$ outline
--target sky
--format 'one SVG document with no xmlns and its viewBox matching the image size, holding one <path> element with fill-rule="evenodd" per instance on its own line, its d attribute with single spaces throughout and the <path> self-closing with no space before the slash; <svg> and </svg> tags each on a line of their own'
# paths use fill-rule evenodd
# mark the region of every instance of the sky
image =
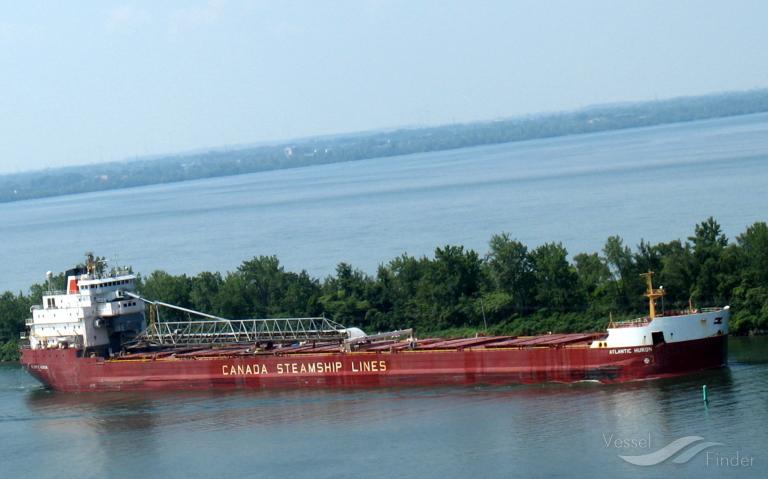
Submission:
<svg viewBox="0 0 768 479">
<path fill-rule="evenodd" d="M 0 174 L 317 135 L 396 127 L 443 124 L 573 109 L 596 104 L 651 99 L 768 87 L 768 1 L 468 1 L 432 0 L 277 1 L 235 0 L 138 2 L 120 1 L 45 2 L 0 0 Z"/>
</svg>

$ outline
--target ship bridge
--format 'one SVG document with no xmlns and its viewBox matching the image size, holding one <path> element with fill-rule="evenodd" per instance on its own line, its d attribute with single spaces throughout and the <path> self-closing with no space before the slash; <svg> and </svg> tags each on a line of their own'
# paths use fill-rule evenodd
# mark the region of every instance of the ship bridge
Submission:
<svg viewBox="0 0 768 479">
<path fill-rule="evenodd" d="M 145 306 L 141 300 L 124 296 L 122 292 L 135 290 L 137 278 L 129 269 L 116 267 L 106 271 L 106 261 L 94 257 L 93 253 L 86 253 L 86 265 L 77 266 L 65 272 L 66 289 L 62 291 L 54 290 L 51 271 L 46 273 L 48 289 L 43 295 L 42 304 L 33 306 L 30 310 L 32 317 L 26 321 L 29 331 L 28 339 L 30 347 L 34 349 L 67 348 L 71 347 L 82 350 L 101 354 L 119 350 L 123 342 L 132 338 L 146 328 L 144 312 Z"/>
</svg>

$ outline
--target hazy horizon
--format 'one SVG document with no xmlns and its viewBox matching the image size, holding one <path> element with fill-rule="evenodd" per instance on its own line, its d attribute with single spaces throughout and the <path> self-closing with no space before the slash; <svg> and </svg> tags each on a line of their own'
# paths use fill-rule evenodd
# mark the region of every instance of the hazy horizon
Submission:
<svg viewBox="0 0 768 479">
<path fill-rule="evenodd" d="M 261 146 L 277 146 L 288 143 L 306 141 L 319 138 L 348 137 L 389 131 L 436 128 L 452 125 L 451 123 L 396 125 L 367 130 L 338 132 L 319 135 L 285 138 L 279 138 L 254 142 L 223 145 L 205 145 L 187 150 L 152 153 L 111 160 L 86 162 L 26 169 L 8 172 L 0 171 L 0 176 L 34 173 L 40 171 L 56 170 L 70 168 L 77 168 L 110 163 L 125 163 L 135 161 L 147 161 L 158 160 L 177 156 L 181 157 L 200 153 L 233 151 Z M 603 108 L 611 108 L 646 103 L 650 100 L 615 102 L 590 105 L 571 110 L 532 112 L 511 116 L 472 120 L 465 122 L 456 122 L 452 124 L 490 123 L 496 121 L 501 121 L 539 117 Z M 738 93 L 733 91 L 718 91 L 695 96 L 702 96 Z M 672 100 L 689 97 L 685 96 L 653 99 L 653 101 Z M 600 134 L 606 131 L 598 131 L 593 133 L 572 133 L 575 134 Z M 632 128 L 643 128 L 654 127 L 659 125 L 652 125 Z M 540 138 L 533 138 L 525 141 L 535 141 Z M 471 147 L 480 146 L 485 144 L 471 145 Z M 706 121 L 710 119 L 703 119 L 695 121 Z M 763 114 L 760 112 L 748 114 Z"/>
<path fill-rule="evenodd" d="M 762 27 L 768 5 L 760 2 L 611 3 L 606 1 L 558 2 L 542 6 L 535 2 L 505 3 L 367 1 L 322 3 L 220 0 L 204 2 L 87 2 L 75 9 L 67 5 L 12 4 L 5 7 L 0 24 L 0 91 L 0 124 L 5 134 L 0 146 L 0 174 L 278 142 L 309 137 L 489 120 L 578 109 L 594 105 L 644 101 L 768 87 L 768 32 Z"/>
</svg>

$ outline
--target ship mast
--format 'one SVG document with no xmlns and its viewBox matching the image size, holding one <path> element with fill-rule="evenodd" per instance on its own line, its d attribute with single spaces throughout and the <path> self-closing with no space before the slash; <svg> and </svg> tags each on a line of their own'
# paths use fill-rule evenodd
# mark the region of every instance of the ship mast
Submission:
<svg viewBox="0 0 768 479">
<path fill-rule="evenodd" d="M 86 254 L 86 264 L 87 274 L 91 276 L 91 277 L 95 277 L 97 270 L 97 262 L 94 257 L 93 253 L 89 251 Z"/>
<path fill-rule="evenodd" d="M 652 279 L 654 272 L 650 271 L 646 272 L 639 275 L 646 278 L 647 290 L 645 294 L 649 301 L 649 311 L 650 319 L 654 319 L 656 316 L 656 312 L 655 303 L 656 299 L 664 296 L 665 292 L 663 288 L 654 289 L 653 286 Z"/>
</svg>

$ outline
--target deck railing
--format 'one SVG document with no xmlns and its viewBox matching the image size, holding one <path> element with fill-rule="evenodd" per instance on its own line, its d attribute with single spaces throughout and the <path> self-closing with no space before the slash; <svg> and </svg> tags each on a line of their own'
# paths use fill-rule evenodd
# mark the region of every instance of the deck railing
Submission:
<svg viewBox="0 0 768 479">
<path fill-rule="evenodd" d="M 656 315 L 657 318 L 662 317 L 682 316 L 701 313 L 707 313 L 720 311 L 725 308 L 719 307 L 707 307 L 705 308 L 698 308 L 682 310 L 668 310 Z M 649 316 L 629 320 L 613 321 L 609 322 L 609 328 L 616 328 L 640 326 L 647 325 L 652 320 Z"/>
</svg>

